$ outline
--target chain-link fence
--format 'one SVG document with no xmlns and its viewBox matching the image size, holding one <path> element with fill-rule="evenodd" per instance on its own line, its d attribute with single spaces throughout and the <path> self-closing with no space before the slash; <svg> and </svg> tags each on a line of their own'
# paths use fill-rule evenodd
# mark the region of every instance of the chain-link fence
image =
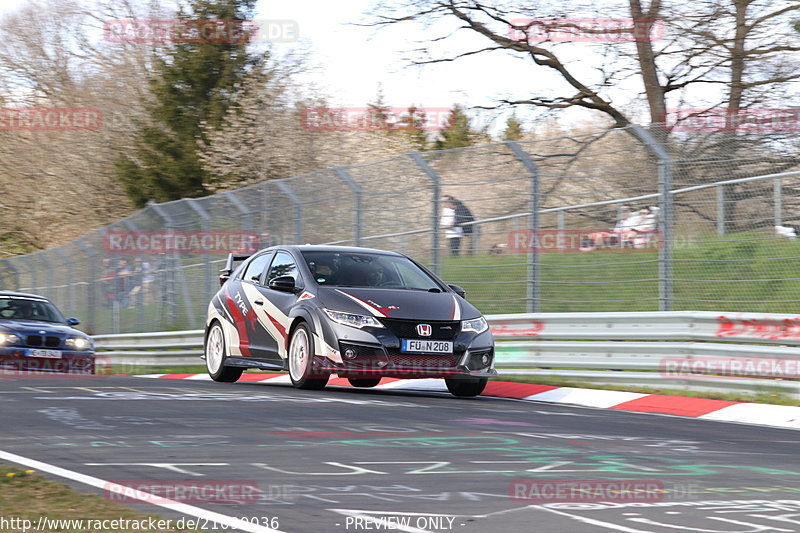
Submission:
<svg viewBox="0 0 800 533">
<path fill-rule="evenodd" d="M 499 143 L 452 150 L 412 153 L 368 164 L 330 168 L 282 180 L 273 180 L 203 198 L 153 204 L 120 221 L 54 249 L 0 260 L 0 287 L 50 296 L 68 315 L 80 317 L 88 331 L 97 333 L 201 328 L 209 298 L 218 288 L 217 273 L 229 251 L 249 252 L 272 244 L 327 243 L 397 250 L 423 261 L 449 282 L 465 287 L 469 299 L 485 313 L 592 311 L 697 310 L 769 312 L 800 312 L 800 277 L 795 272 L 800 247 L 792 223 L 800 218 L 800 146 L 790 137 L 733 133 L 679 134 L 633 127 L 548 139 Z M 474 220 L 462 219 L 457 205 L 442 200 L 448 194 L 469 208 Z M 445 227 L 453 221 L 463 223 L 459 228 Z"/>
</svg>

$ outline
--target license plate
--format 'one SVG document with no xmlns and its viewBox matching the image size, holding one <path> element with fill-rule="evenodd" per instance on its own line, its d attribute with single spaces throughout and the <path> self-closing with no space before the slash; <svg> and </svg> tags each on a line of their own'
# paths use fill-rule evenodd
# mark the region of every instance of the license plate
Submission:
<svg viewBox="0 0 800 533">
<path fill-rule="evenodd" d="M 427 340 L 407 339 L 402 339 L 401 351 L 405 352 L 424 353 L 453 353 L 453 345 L 452 341 Z"/>
<path fill-rule="evenodd" d="M 59 350 L 35 349 L 28 349 L 28 354 L 26 355 L 33 357 L 58 359 L 62 358 L 62 352 Z"/>
</svg>

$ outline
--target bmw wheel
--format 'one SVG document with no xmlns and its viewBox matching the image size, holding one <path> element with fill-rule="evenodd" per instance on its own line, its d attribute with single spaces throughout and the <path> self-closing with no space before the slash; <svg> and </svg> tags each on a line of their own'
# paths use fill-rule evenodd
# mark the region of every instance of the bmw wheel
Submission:
<svg viewBox="0 0 800 533">
<path fill-rule="evenodd" d="M 300 389 L 319 390 L 324 388 L 328 381 L 329 375 L 323 375 L 321 376 L 312 374 L 313 368 L 313 358 L 314 350 L 313 339 L 306 325 L 302 323 L 297 326 L 292 335 L 288 352 L 288 365 L 290 378 L 294 386 Z"/>
<path fill-rule="evenodd" d="M 476 380 L 450 379 L 445 379 L 446 385 L 450 393 L 457 397 L 473 397 L 479 395 L 484 389 L 488 381 L 487 377 Z"/>
<path fill-rule="evenodd" d="M 227 357 L 224 333 L 221 324 L 216 320 L 212 325 L 206 338 L 204 349 L 206 365 L 208 373 L 213 380 L 219 382 L 234 382 L 239 379 L 244 370 L 243 368 L 229 367 L 225 367 L 225 361 Z"/>
</svg>

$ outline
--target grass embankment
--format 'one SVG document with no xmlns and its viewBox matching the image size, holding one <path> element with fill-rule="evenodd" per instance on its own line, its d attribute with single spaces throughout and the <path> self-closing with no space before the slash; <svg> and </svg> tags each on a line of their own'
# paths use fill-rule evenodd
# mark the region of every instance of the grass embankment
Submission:
<svg viewBox="0 0 800 533">
<path fill-rule="evenodd" d="M 32 525 L 28 531 L 32 531 L 42 516 L 52 520 L 91 520 L 108 521 L 119 520 L 118 524 L 125 524 L 120 520 L 128 520 L 128 525 L 133 525 L 131 521 L 136 521 L 140 524 L 146 524 L 151 517 L 156 521 L 166 519 L 157 515 L 140 513 L 124 506 L 108 501 L 95 494 L 76 491 L 62 484 L 48 479 L 32 471 L 0 464 L 0 516 L 7 522 L 0 525 L 0 532 L 11 532 L 18 533 L 23 531 L 24 520 L 29 520 Z M 42 531 L 56 531 L 90 533 L 107 533 L 111 531 L 145 531 L 148 529 L 138 528 L 97 529 L 92 527 L 76 528 L 56 528 L 52 523 Z M 156 531 L 174 533 L 194 530 L 186 529 L 164 528 Z M 177 520 L 172 520 L 173 526 Z M 110 521 L 106 525 L 113 525 Z M 12 519 L 18 519 L 15 523 Z"/>
</svg>

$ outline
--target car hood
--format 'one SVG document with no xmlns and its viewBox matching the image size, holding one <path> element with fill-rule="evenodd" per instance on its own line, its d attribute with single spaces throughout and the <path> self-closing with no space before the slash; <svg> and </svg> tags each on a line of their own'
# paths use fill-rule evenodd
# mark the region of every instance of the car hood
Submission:
<svg viewBox="0 0 800 533">
<path fill-rule="evenodd" d="M 328 309 L 389 318 L 434 321 L 448 321 L 477 318 L 482 314 L 473 306 L 456 294 L 449 292 L 437 293 L 404 289 L 381 289 L 342 287 L 337 288 L 319 287 L 318 296 L 322 305 Z"/>
<path fill-rule="evenodd" d="M 50 335 L 74 335 L 85 336 L 87 335 L 67 325 L 58 323 L 45 322 L 30 320 L 9 320 L 0 320 L 0 331 L 8 331 L 17 334 L 27 335 L 31 334 L 35 335 L 42 331 Z"/>
</svg>

